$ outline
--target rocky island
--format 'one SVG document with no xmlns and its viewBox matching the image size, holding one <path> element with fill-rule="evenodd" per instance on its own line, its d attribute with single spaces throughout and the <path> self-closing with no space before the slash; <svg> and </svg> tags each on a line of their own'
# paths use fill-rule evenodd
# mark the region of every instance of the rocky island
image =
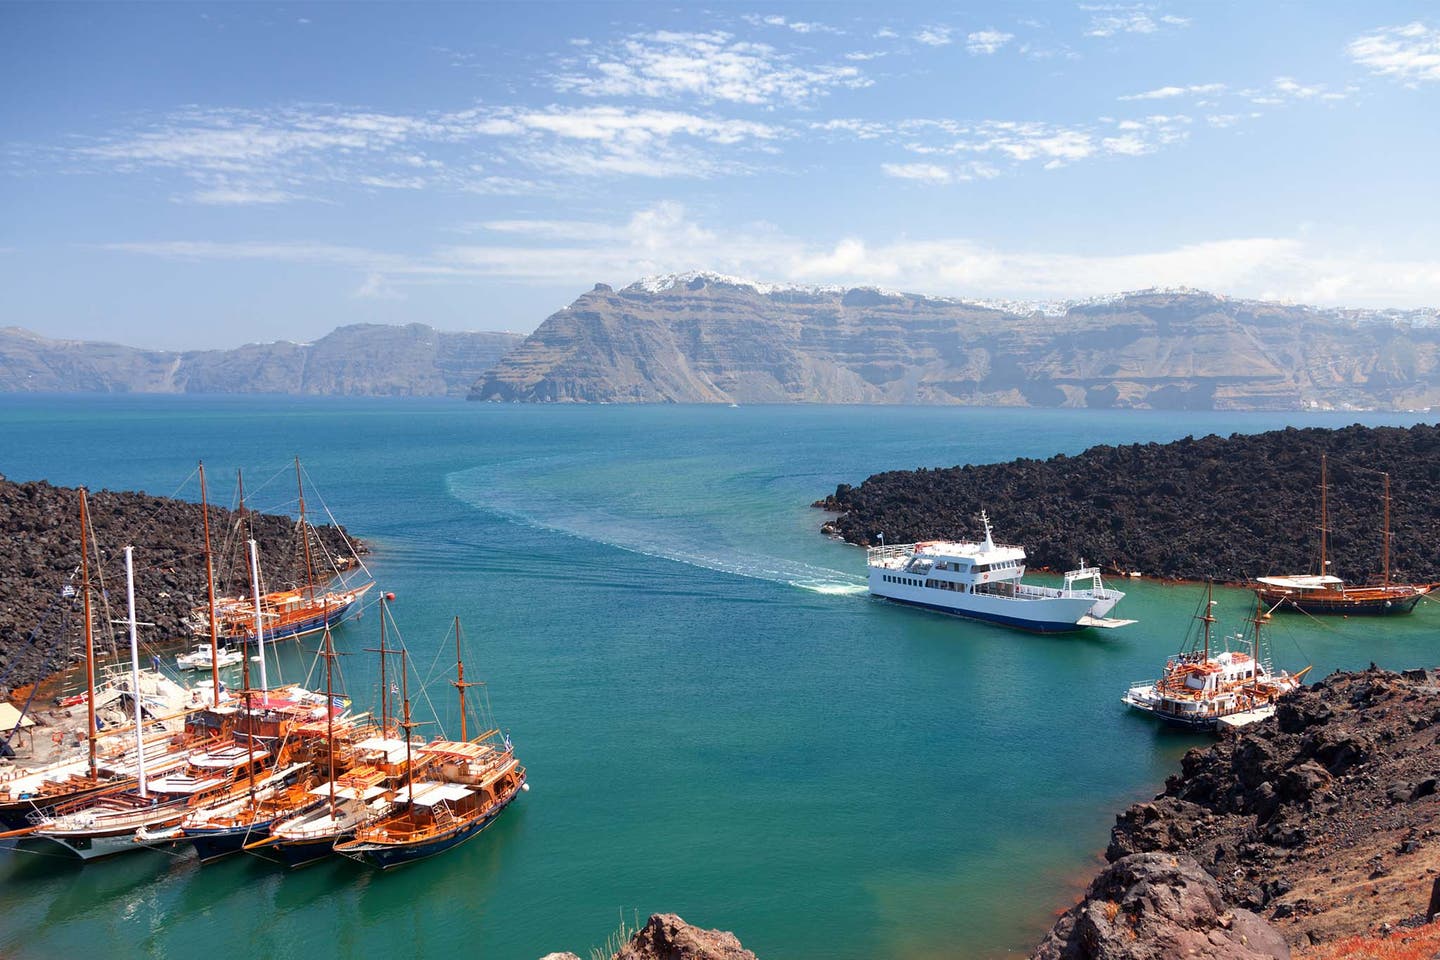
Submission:
<svg viewBox="0 0 1440 960">
<path fill-rule="evenodd" d="M 879 473 L 854 486 L 844 483 L 814 506 L 840 513 L 822 526 L 827 533 L 859 545 L 932 539 L 973 539 L 982 535 L 977 514 L 988 510 L 998 539 L 1024 545 L 1033 568 L 1072 569 L 1081 557 L 1119 574 L 1134 572 L 1160 578 L 1236 582 L 1263 575 L 1312 571 L 1317 563 L 1321 453 L 1327 454 L 1331 571 L 1357 584 L 1381 576 L 1383 561 L 1383 472 L 1391 477 L 1392 578 L 1414 582 L 1440 581 L 1440 505 L 1431 494 L 1440 478 L 1440 425 L 1370 428 L 1357 425 L 1338 430 L 1292 428 L 1251 435 L 1191 437 L 1174 442 L 1093 447 L 1075 456 Z"/>
<path fill-rule="evenodd" d="M 0 477 L 0 662 L 0 696 L 13 687 L 35 682 L 84 658 L 83 636 L 77 598 L 62 596 L 67 584 L 79 590 L 80 543 L 78 491 L 41 482 L 16 483 Z M 123 547 L 135 546 L 137 619 L 148 625 L 141 633 L 145 643 L 188 642 L 191 634 L 182 622 L 191 610 L 208 602 L 201 509 L 198 504 L 139 493 L 90 491 L 89 508 L 93 530 L 91 562 L 95 604 L 102 604 L 102 588 L 121 604 L 108 618 L 102 611 L 95 615 L 96 624 L 123 617 L 124 589 Z M 294 518 L 249 511 L 247 531 L 252 529 L 263 559 L 266 581 L 276 590 L 304 578 Z M 236 547 L 234 512 L 211 505 L 211 524 L 217 581 L 249 590 L 248 561 Z M 340 527 L 320 526 L 314 528 L 329 554 L 346 559 L 365 547 L 350 539 Z M 97 649 L 110 653 L 121 628 L 96 628 Z"/>
<path fill-rule="evenodd" d="M 1225 297 L 1194 290 L 1150 290 L 1082 301 L 1027 303 L 941 298 L 876 289 L 767 284 L 704 272 L 645 279 L 618 290 L 602 283 L 544 321 L 532 335 L 474 383 L 468 397 L 484 401 L 644 403 L 906 403 L 998 406 L 1187 409 L 1412 409 L 1440 402 L 1440 324 L 1435 310 L 1383 311 L 1328 309 Z"/>
</svg>

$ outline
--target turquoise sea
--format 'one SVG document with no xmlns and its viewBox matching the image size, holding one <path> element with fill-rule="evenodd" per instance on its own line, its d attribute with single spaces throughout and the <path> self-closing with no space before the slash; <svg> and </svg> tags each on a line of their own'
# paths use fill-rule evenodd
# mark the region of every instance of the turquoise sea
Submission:
<svg viewBox="0 0 1440 960">
<path fill-rule="evenodd" d="M 0 474 L 199 498 L 190 473 L 204 457 L 216 501 L 229 502 L 234 467 L 244 468 L 253 507 L 294 510 L 289 458 L 300 455 L 319 499 L 375 552 L 368 558 L 443 718 L 450 709 L 448 626 L 459 614 L 471 649 L 466 672 L 484 677 L 495 713 L 529 768 L 532 788 L 483 836 L 445 856 L 381 876 L 344 860 L 290 873 L 248 854 L 205 867 L 155 851 L 83 866 L 33 853 L 0 853 L 0 956 L 195 956 L 218 951 L 258 957 L 478 957 L 529 960 L 558 949 L 587 954 L 625 917 L 663 911 L 734 931 L 762 958 L 979 958 L 1026 950 L 1096 867 L 1116 811 L 1156 791 L 1195 738 L 1163 731 L 1119 705 L 1127 683 L 1152 676 L 1186 631 L 1198 588 L 1130 581 L 1118 613 L 1141 621 L 1120 631 L 1038 637 L 874 602 L 862 593 L 864 553 L 820 536 L 813 500 L 879 470 L 1075 453 L 1089 446 L 1301 425 L 1414 422 L 1417 417 L 840 407 L 566 407 L 473 405 L 460 402 L 234 398 L 0 397 Z M 1277 618 L 1273 651 L 1281 667 L 1314 663 L 1316 677 L 1341 667 L 1431 665 L 1440 610 L 1426 603 L 1412 617 L 1377 623 Z M 337 634 L 350 694 L 362 704 L 375 694 L 374 611 Z M 1248 593 L 1221 592 L 1221 627 L 1239 628 Z M 297 677 L 315 648 L 291 643 L 276 664 Z"/>
</svg>

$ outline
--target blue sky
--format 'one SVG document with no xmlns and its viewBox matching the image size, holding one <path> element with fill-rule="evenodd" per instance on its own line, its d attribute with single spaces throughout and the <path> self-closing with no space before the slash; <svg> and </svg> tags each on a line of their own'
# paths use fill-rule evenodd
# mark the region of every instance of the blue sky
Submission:
<svg viewBox="0 0 1440 960">
<path fill-rule="evenodd" d="M 341 323 L 422 321 L 446 329 L 528 330 L 596 282 L 623 285 L 650 274 L 705 269 L 771 281 L 879 286 L 947 296 L 1058 299 L 1163 285 L 1327 305 L 1440 306 L 1440 12 L 1430 3 L 1275 2 L 867 4 L 86 4 L 10 3 L 0 7 L 0 322 L 50 335 L 183 349 L 319 336 Z"/>
</svg>

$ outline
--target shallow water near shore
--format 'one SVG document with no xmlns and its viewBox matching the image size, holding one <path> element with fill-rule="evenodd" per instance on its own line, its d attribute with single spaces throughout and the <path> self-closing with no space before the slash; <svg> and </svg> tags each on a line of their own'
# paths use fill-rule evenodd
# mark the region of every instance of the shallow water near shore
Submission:
<svg viewBox="0 0 1440 960">
<path fill-rule="evenodd" d="M 694 923 L 733 930 L 762 958 L 981 958 L 1026 950 L 1089 876 L 1116 811 L 1156 791 L 1195 738 L 1162 730 L 1118 703 L 1128 683 L 1153 676 L 1187 629 L 1200 588 L 1128 580 L 1118 614 L 1141 621 L 1125 629 L 1044 638 L 888 605 L 863 594 L 864 553 L 822 537 L 811 501 L 880 470 L 1073 454 L 1090 446 L 1297 426 L 1417 422 L 1418 416 L 1178 413 L 835 407 L 543 407 L 407 401 L 236 398 L 0 397 L 0 470 L 9 478 L 197 497 L 194 461 L 205 458 L 214 500 L 229 504 L 233 468 L 244 467 L 252 507 L 294 511 L 290 456 L 299 454 L 314 485 L 306 504 L 324 504 L 375 551 L 368 559 L 443 720 L 451 715 L 449 621 L 459 614 L 468 640 L 467 674 L 484 678 L 496 714 L 529 769 L 532 787 L 485 834 L 445 856 L 381 876 L 342 861 L 290 873 L 248 854 L 208 866 L 150 851 L 81 867 L 39 852 L 0 852 L 0 954 L 24 959 L 83 954 L 104 943 L 152 956 L 194 956 L 217 945 L 272 957 L 537 957 L 556 949 L 586 953 L 633 912 L 675 911 Z M 1276 664 L 1320 676 L 1339 668 L 1431 665 L 1440 610 L 1426 602 L 1410 617 L 1370 621 L 1276 615 L 1272 637 Z M 336 633 L 349 692 L 360 706 L 376 696 L 374 612 Z M 279 649 L 275 667 L 300 680 L 315 650 L 313 640 Z M 1219 590 L 1221 631 L 1240 630 L 1250 594 Z"/>
</svg>

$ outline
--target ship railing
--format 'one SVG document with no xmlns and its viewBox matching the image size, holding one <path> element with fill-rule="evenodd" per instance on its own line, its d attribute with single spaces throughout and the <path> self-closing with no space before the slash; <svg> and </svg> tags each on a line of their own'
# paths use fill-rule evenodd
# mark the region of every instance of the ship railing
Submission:
<svg viewBox="0 0 1440 960">
<path fill-rule="evenodd" d="M 884 544 L 867 548 L 867 564 L 871 566 L 886 565 L 886 561 L 901 560 L 907 559 L 914 553 L 915 543 L 907 544 Z"/>
</svg>

